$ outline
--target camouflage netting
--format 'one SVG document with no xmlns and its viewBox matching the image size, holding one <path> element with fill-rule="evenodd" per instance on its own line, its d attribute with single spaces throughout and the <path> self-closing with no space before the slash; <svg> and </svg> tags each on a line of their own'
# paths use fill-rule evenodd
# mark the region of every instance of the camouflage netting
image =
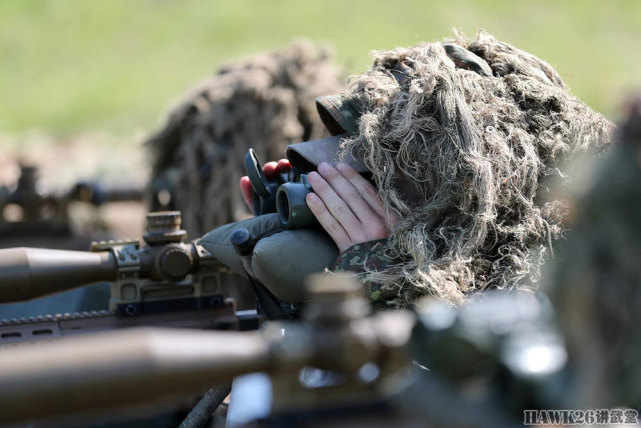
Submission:
<svg viewBox="0 0 641 428">
<path fill-rule="evenodd" d="M 403 218 L 393 229 L 386 253 L 403 261 L 380 272 L 369 272 L 366 278 L 396 292 L 396 305 L 406 305 L 420 295 L 431 294 L 454 303 L 461 303 L 469 292 L 490 288 L 532 287 L 538 279 L 540 266 L 552 240 L 562 234 L 563 204 L 545 200 L 547 188 L 542 181 L 556 177 L 568 179 L 562 171 L 564 159 L 580 151 L 607 146 L 613 124 L 571 95 L 554 69 L 543 61 L 481 32 L 476 40 L 468 41 L 463 35 L 449 42 L 462 46 L 484 59 L 492 69 L 493 77 L 486 77 L 455 65 L 440 43 L 428 43 L 409 48 L 377 53 L 371 70 L 355 80 L 345 97 L 362 110 L 359 135 L 342 143 L 345 150 L 361 150 L 386 205 Z"/>
<path fill-rule="evenodd" d="M 284 49 L 223 66 L 218 73 L 202 82 L 171 112 L 164 128 L 147 141 L 154 155 L 152 178 L 152 209 L 177 209 L 182 211 L 183 224 L 191 237 L 199 236 L 220 225 L 239 220 L 250 214 L 242 200 L 238 183 L 244 172 L 243 158 L 249 148 L 253 147 L 262 161 L 277 160 L 283 157 L 285 145 L 323 137 L 327 135 L 316 111 L 314 100 L 318 96 L 340 92 L 343 79 L 337 68 L 332 64 L 330 52 L 326 49 L 301 40 Z M 163 189 L 171 191 L 171 201 L 158 201 L 156 195 Z"/>
<path fill-rule="evenodd" d="M 598 172 L 576 204 L 576 220 L 558 260 L 545 282 L 549 285 L 549 294 L 556 307 L 575 373 L 572 397 L 577 408 L 637 407 L 641 402 L 641 319 L 641 271 L 639 264 L 641 255 L 641 97 L 631 105 L 628 121 L 619 128 L 617 141 L 611 156 L 601 164 Z"/>
</svg>

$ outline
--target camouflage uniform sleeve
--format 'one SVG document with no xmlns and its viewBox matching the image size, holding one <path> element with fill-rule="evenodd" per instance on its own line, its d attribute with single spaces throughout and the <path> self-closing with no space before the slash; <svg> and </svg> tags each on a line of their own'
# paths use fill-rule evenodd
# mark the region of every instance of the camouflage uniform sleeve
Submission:
<svg viewBox="0 0 641 428">
<path fill-rule="evenodd" d="M 385 255 L 383 252 L 384 245 L 387 239 L 381 239 L 357 244 L 349 248 L 340 254 L 334 265 L 332 270 L 353 273 L 362 277 L 369 271 L 382 271 L 389 265 L 395 262 L 396 260 Z M 371 281 L 364 281 L 369 293 L 370 299 L 375 303 L 384 305 L 385 301 L 396 295 L 387 296 L 385 290 L 381 290 L 381 284 Z"/>
</svg>

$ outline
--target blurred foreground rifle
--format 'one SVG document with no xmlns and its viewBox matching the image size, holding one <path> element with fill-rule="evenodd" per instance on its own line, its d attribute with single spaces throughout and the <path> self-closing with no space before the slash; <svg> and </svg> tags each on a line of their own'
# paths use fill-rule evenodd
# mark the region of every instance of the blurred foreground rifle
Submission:
<svg viewBox="0 0 641 428">
<path fill-rule="evenodd" d="M 99 418 L 116 410 L 152 408 L 230 381 L 241 374 L 264 372 L 270 376 L 271 390 L 266 413 L 253 420 L 252 427 L 303 427 L 334 426 L 405 427 L 428 426 L 504 427 L 520 425 L 523 408 L 551 408 L 550 403 L 563 404 L 553 392 L 564 393 L 564 386 L 559 384 L 566 360 L 562 341 L 552 326 L 548 305 L 533 296 L 496 295 L 459 310 L 434 301 L 419 305 L 415 311 L 383 311 L 370 315 L 369 302 L 362 297 L 362 285 L 347 283 L 339 276 L 320 275 L 312 279 L 310 302 L 305 308 L 302 321 L 269 322 L 261 332 L 204 332 L 149 329 L 102 333 L 78 340 L 71 338 L 30 346 L 0 349 L 0 424 L 63 417 Z M 236 395 L 235 385 L 231 397 L 230 418 L 236 405 L 250 407 L 247 399 Z M 251 420 L 238 418 L 233 425 L 238 426 Z M 412 359 L 428 367 L 430 371 L 412 364 Z M 255 389 L 251 402 L 262 400 Z"/>
<path fill-rule="evenodd" d="M 147 215 L 147 231 L 143 238 L 147 245 L 141 246 L 140 241 L 114 241 L 94 243 L 90 252 L 27 248 L 0 249 L 0 303 L 23 301 L 98 282 L 109 281 L 111 286 L 110 310 L 0 321 L 0 344 L 44 339 L 56 336 L 143 325 L 195 328 L 238 329 L 253 328 L 256 320 L 251 311 L 237 314 L 233 302 L 221 295 L 220 276 L 227 269 L 202 246 L 196 243 L 185 243 L 186 232 L 180 228 L 180 212 L 160 212 Z"/>
</svg>

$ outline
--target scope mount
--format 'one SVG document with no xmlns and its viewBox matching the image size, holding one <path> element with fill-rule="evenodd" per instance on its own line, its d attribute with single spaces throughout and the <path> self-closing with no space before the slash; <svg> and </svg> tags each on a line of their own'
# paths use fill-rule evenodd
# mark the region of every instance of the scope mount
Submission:
<svg viewBox="0 0 641 428">
<path fill-rule="evenodd" d="M 194 242 L 190 243 L 184 242 L 187 236 L 186 231 L 181 229 L 181 216 L 179 210 L 148 213 L 146 233 L 143 235 L 144 245 L 138 240 L 128 241 L 107 241 L 92 244 L 91 251 L 110 251 L 114 256 L 118 270 L 117 277 L 111 284 L 110 309 L 121 315 L 130 316 L 152 312 L 220 306 L 224 301 L 221 288 L 221 263 L 200 244 Z M 165 307 L 167 301 L 171 301 L 172 308 Z"/>
</svg>

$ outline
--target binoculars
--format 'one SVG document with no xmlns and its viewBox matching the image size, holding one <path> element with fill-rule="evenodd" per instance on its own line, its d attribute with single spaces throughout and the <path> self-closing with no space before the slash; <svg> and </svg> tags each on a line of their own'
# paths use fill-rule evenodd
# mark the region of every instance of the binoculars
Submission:
<svg viewBox="0 0 641 428">
<path fill-rule="evenodd" d="M 254 150 L 250 148 L 244 158 L 245 168 L 253 190 L 252 195 L 252 202 L 254 215 L 260 215 L 277 212 L 281 223 L 287 229 L 295 229 L 309 227 L 317 223 L 315 217 L 309 209 L 305 201 L 306 195 L 311 192 L 311 187 L 307 179 L 307 173 L 298 173 L 294 167 L 287 174 L 279 174 L 275 179 L 269 180 L 264 175 L 262 166 Z"/>
</svg>

